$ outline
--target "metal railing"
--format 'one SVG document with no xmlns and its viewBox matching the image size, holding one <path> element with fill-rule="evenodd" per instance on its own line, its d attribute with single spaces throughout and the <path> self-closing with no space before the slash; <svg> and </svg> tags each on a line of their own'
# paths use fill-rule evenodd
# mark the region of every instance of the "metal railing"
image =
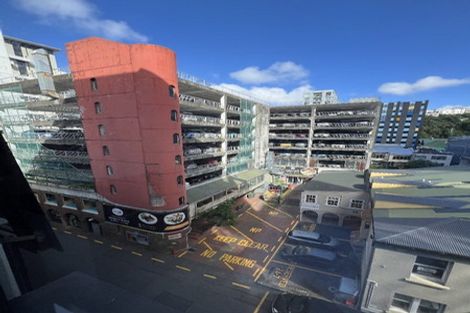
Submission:
<svg viewBox="0 0 470 313">
<path fill-rule="evenodd" d="M 316 116 L 321 117 L 347 117 L 364 116 L 368 116 L 376 114 L 372 111 L 332 111 L 320 112 L 316 111 Z"/>
<path fill-rule="evenodd" d="M 363 133 L 356 133 L 352 134 L 348 133 L 314 133 L 313 135 L 314 139 L 351 139 L 358 138 L 366 140 L 371 136 L 367 133 L 361 134 Z"/>
<path fill-rule="evenodd" d="M 240 126 L 240 124 L 241 124 L 239 120 L 227 119 L 227 125 L 230 126 Z"/>
<path fill-rule="evenodd" d="M 308 135 L 306 134 L 285 134 L 269 133 L 269 138 L 274 139 L 293 139 L 304 140 L 308 140 Z"/>
<path fill-rule="evenodd" d="M 269 127 L 272 128 L 309 128 L 310 126 L 310 124 L 306 123 L 295 124 L 293 123 L 285 123 L 281 124 L 269 124 Z"/>
<path fill-rule="evenodd" d="M 240 107 L 232 105 L 227 105 L 227 110 L 231 112 L 241 113 L 240 112 L 242 111 Z"/>
<path fill-rule="evenodd" d="M 337 123 L 331 123 L 324 122 L 320 123 L 316 123 L 315 126 L 317 128 L 356 128 L 369 127 L 373 127 L 374 124 L 370 122 L 357 122 Z"/>
<path fill-rule="evenodd" d="M 314 144 L 313 143 L 312 148 L 317 149 L 326 149 L 324 150 L 331 149 L 367 149 L 367 145 L 353 144 L 333 144 L 329 145 L 325 144 Z"/>
<path fill-rule="evenodd" d="M 222 122 L 220 118 L 216 118 L 207 116 L 196 115 L 188 114 L 181 114 L 181 119 L 183 123 L 190 124 L 198 124 L 202 123 L 203 124 L 216 125 L 218 126 L 222 124 Z"/>
<path fill-rule="evenodd" d="M 187 95 L 183 94 L 180 94 L 179 97 L 180 102 L 183 102 L 191 104 L 207 106 L 213 108 L 220 109 L 218 110 L 223 110 L 223 109 L 220 102 L 205 99 L 197 97 Z"/>
<path fill-rule="evenodd" d="M 274 113 L 270 115 L 270 118 L 277 119 L 296 118 L 307 118 L 307 119 L 311 117 L 311 114 L 306 112 L 304 113 L 287 113 L 283 114 L 279 113 Z"/>
<path fill-rule="evenodd" d="M 316 159 L 319 160 L 362 160 L 366 159 L 366 156 L 357 155 L 343 154 L 334 154 L 336 155 L 330 154 L 329 155 L 323 154 L 312 154 L 311 157 Z"/>
</svg>

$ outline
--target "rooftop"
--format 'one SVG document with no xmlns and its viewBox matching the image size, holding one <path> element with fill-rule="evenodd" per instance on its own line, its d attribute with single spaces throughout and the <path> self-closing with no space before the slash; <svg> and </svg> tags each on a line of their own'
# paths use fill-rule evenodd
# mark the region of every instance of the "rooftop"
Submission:
<svg viewBox="0 0 470 313">
<path fill-rule="evenodd" d="M 375 241 L 384 244 L 398 247 L 422 250 L 423 251 L 452 255 L 460 257 L 470 257 L 470 220 L 459 218 L 435 219 L 418 218 L 413 219 L 405 218 L 377 218 L 374 223 L 375 233 Z"/>
<path fill-rule="evenodd" d="M 304 185 L 303 189 L 306 190 L 329 191 L 340 191 L 351 192 L 364 191 L 366 190 L 366 186 L 364 182 L 364 173 L 357 171 L 350 170 L 352 171 L 322 171 L 311 180 Z"/>
<path fill-rule="evenodd" d="M 27 45 L 39 48 L 43 48 L 47 50 L 54 51 L 52 52 L 60 51 L 60 49 L 50 46 L 38 43 L 31 41 L 26 40 L 11 36 L 5 35 L 3 35 L 4 39 L 6 40 L 19 42 Z"/>
<path fill-rule="evenodd" d="M 389 153 L 395 155 L 397 155 L 408 156 L 413 154 L 413 149 L 409 148 L 405 148 L 397 144 L 375 144 L 373 150 L 374 153 Z"/>
</svg>

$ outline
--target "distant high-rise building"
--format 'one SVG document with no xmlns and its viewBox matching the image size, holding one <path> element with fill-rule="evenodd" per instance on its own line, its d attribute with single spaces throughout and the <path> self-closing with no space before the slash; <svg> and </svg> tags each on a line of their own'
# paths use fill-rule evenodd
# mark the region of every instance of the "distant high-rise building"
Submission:
<svg viewBox="0 0 470 313">
<path fill-rule="evenodd" d="M 330 104 L 334 104 L 338 103 L 338 98 L 336 93 L 335 90 L 331 89 L 332 90 L 317 90 L 305 93 L 304 96 L 304 105 L 311 105 Z"/>
<path fill-rule="evenodd" d="M 377 132 L 376 143 L 399 144 L 405 147 L 411 147 L 415 148 L 418 142 L 418 137 L 419 131 L 423 123 L 429 101 L 406 102 L 392 102 L 383 104 L 379 127 Z"/>
<path fill-rule="evenodd" d="M 5 83 L 29 79 L 33 79 L 38 78 L 38 73 L 43 72 L 54 75 L 60 73 L 54 55 L 59 49 L 45 45 L 5 35 L 4 36 L 0 29 L 0 83 Z"/>
</svg>

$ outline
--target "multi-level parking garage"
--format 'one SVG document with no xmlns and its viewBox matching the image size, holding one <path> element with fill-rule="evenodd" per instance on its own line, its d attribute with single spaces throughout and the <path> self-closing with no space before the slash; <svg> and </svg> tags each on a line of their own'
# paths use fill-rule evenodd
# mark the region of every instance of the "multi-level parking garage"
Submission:
<svg viewBox="0 0 470 313">
<path fill-rule="evenodd" d="M 357 103 L 305 106 L 272 107 L 270 111 L 269 144 L 270 155 L 272 160 L 272 172 L 287 178 L 289 182 L 299 182 L 308 177 L 313 173 L 312 169 L 320 170 L 324 168 L 335 169 L 354 169 L 363 170 L 369 166 L 370 152 L 375 136 L 377 125 L 377 120 L 380 110 L 380 103 L 370 102 L 368 103 Z"/>
</svg>

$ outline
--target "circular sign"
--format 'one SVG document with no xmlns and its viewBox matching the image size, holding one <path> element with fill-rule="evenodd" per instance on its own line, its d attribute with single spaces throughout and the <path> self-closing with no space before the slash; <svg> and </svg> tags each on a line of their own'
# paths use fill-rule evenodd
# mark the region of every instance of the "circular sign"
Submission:
<svg viewBox="0 0 470 313">
<path fill-rule="evenodd" d="M 122 210 L 119 208 L 113 208 L 112 211 L 113 214 L 117 216 L 123 216 L 124 214 L 123 210 Z"/>
<path fill-rule="evenodd" d="M 143 213 L 138 214 L 138 219 L 143 223 L 149 225 L 154 225 L 156 224 L 158 220 L 157 217 L 150 213 L 146 212 L 141 212 Z"/>
<path fill-rule="evenodd" d="M 168 225 L 175 225 L 180 223 L 183 222 L 186 216 L 185 213 L 181 212 L 179 212 L 175 213 L 169 214 L 164 217 L 164 222 Z"/>
</svg>

